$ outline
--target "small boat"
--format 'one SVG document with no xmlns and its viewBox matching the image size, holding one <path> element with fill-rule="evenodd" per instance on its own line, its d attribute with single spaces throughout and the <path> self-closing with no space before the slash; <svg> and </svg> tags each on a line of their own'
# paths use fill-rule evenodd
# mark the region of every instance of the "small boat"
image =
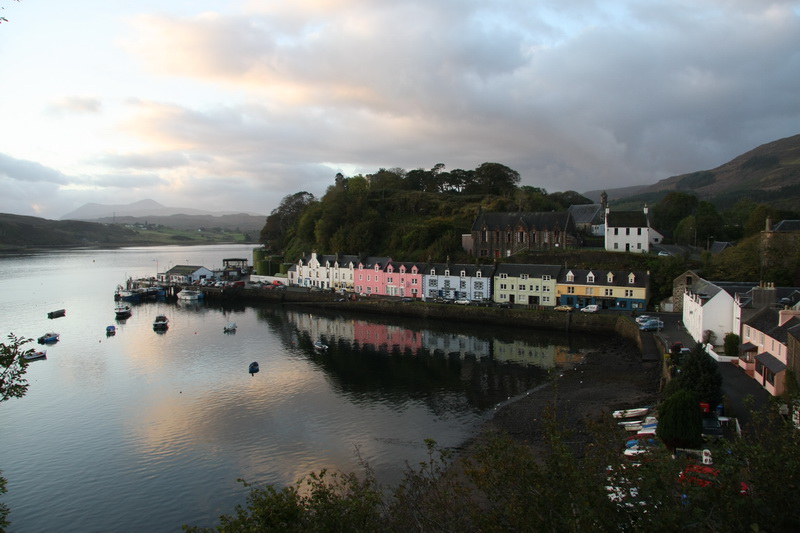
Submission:
<svg viewBox="0 0 800 533">
<path fill-rule="evenodd" d="M 63 309 L 59 309 L 61 310 L 57 310 L 49 312 L 48 313 L 48 318 L 52 319 L 61 317 L 65 316 L 67 310 Z"/>
<path fill-rule="evenodd" d="M 111 336 L 115 335 L 116 331 L 116 329 L 114 325 L 108 325 L 106 329 L 106 334 L 107 336 Z"/>
<path fill-rule="evenodd" d="M 41 344 L 48 344 L 58 342 L 60 335 L 54 332 L 49 332 L 44 335 L 38 338 L 38 342 Z"/>
<path fill-rule="evenodd" d="M 130 305 L 124 303 L 120 303 L 115 308 L 115 313 L 117 318 L 127 318 L 131 316 L 132 309 Z"/>
<path fill-rule="evenodd" d="M 204 296 L 203 292 L 196 290 L 187 289 L 183 289 L 177 295 L 178 299 L 185 300 L 198 300 L 203 298 Z"/>
<path fill-rule="evenodd" d="M 619 410 L 612 412 L 612 417 L 620 419 L 641 417 L 647 415 L 651 409 L 648 407 L 642 407 L 640 408 L 635 408 L 623 410 Z"/>
<path fill-rule="evenodd" d="M 228 324 L 223 328 L 224 333 L 235 333 L 237 329 L 237 326 L 235 322 L 232 322 Z"/>
<path fill-rule="evenodd" d="M 623 427 L 628 431 L 640 431 L 644 429 L 653 428 L 657 427 L 657 418 L 652 416 L 647 416 L 644 420 L 637 422 L 626 424 Z"/>
<path fill-rule="evenodd" d="M 259 364 L 256 362 L 252 362 L 249 366 L 248 372 L 252 375 L 259 372 Z"/>
<path fill-rule="evenodd" d="M 156 330 L 167 330 L 169 323 L 169 319 L 164 315 L 157 315 L 153 323 L 153 328 Z"/>
<path fill-rule="evenodd" d="M 314 342 L 313 346 L 315 350 L 322 351 L 328 350 L 329 347 L 320 340 L 318 340 Z"/>
<path fill-rule="evenodd" d="M 33 351 L 25 353 L 22 357 L 26 360 L 30 361 L 42 359 L 46 358 L 46 351 L 42 350 L 43 351 Z"/>
</svg>

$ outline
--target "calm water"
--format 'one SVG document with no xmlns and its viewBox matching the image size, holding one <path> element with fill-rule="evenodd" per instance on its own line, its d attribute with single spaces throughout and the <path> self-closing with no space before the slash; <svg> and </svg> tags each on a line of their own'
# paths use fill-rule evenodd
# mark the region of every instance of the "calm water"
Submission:
<svg viewBox="0 0 800 533">
<path fill-rule="evenodd" d="M 11 508 L 11 532 L 178 531 L 183 523 L 207 526 L 245 500 L 246 490 L 235 480 L 285 485 L 322 468 L 359 471 L 357 452 L 372 465 L 381 481 L 389 486 L 400 480 L 406 460 L 413 465 L 425 458 L 423 439 L 434 438 L 442 446 L 458 446 L 471 436 L 499 402 L 544 382 L 549 368 L 581 358 L 589 342 L 557 336 L 522 336 L 517 332 L 469 328 L 469 332 L 444 324 L 320 314 L 277 307 L 225 307 L 208 303 L 152 302 L 135 305 L 132 317 L 121 323 L 114 319 L 113 289 L 127 278 L 146 277 L 180 263 L 220 268 L 223 258 L 252 258 L 252 246 L 207 246 L 65 251 L 19 256 L 0 256 L 0 333 L 6 343 L 8 332 L 34 339 L 51 330 L 61 334 L 60 343 L 47 347 L 47 359 L 30 363 L 27 377 L 31 387 L 24 398 L 0 403 L 0 467 L 10 490 L 2 500 Z M 171 318 L 167 333 L 153 332 L 152 321 L 158 313 Z M 313 352 L 312 342 L 321 337 L 332 347 L 326 355 Z M 236 334 L 223 334 L 223 326 L 233 320 L 239 327 Z M 46 312 L 66 308 L 66 317 L 50 320 Z M 250 362 L 259 361 L 261 371 L 252 377 L 246 370 Z M 106 338 L 105 327 L 115 323 L 118 334 Z"/>
</svg>

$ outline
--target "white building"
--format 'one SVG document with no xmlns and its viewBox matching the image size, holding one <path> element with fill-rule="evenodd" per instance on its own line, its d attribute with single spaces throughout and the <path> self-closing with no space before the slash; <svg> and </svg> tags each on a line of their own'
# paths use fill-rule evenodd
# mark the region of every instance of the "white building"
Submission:
<svg viewBox="0 0 800 533">
<path fill-rule="evenodd" d="M 651 245 L 660 244 L 664 237 L 650 225 L 648 209 L 646 205 L 641 212 L 613 212 L 606 207 L 605 220 L 605 251 L 648 253 Z"/>
</svg>

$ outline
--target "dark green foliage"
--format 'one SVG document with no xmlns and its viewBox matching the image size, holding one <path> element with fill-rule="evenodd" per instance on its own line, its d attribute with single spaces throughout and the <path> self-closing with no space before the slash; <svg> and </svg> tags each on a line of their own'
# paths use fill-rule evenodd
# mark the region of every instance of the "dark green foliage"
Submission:
<svg viewBox="0 0 800 533">
<path fill-rule="evenodd" d="M 653 208 L 654 227 L 668 231 L 671 233 L 680 221 L 694 213 L 698 204 L 698 199 L 694 194 L 676 191 L 671 191 L 659 201 Z"/>
<path fill-rule="evenodd" d="M 23 345 L 31 341 L 32 339 L 17 337 L 11 332 L 8 336 L 8 344 L 4 343 L 0 343 L 0 402 L 15 398 L 21 398 L 27 392 L 28 384 L 24 376 L 27 370 L 27 362 L 22 356 L 26 353 L 34 351 L 32 350 L 22 350 Z"/>
<path fill-rule="evenodd" d="M 680 179 L 677 184 L 677 188 L 683 190 L 689 190 L 696 189 L 715 183 L 715 176 L 713 172 L 709 171 L 700 171 L 688 175 Z"/>
<path fill-rule="evenodd" d="M 776 155 L 772 154 L 765 154 L 761 155 L 755 155 L 744 162 L 741 166 L 742 169 L 757 170 L 766 169 L 777 166 L 780 162 L 780 158 Z"/>
<path fill-rule="evenodd" d="M 725 356 L 730 357 L 738 357 L 739 353 L 739 349 L 740 339 L 739 335 L 730 332 L 725 335 L 724 340 L 724 352 Z"/>
<path fill-rule="evenodd" d="M 699 344 L 683 358 L 678 377 L 673 381 L 677 382 L 678 388 L 687 390 L 695 395 L 698 401 L 708 403 L 714 407 L 723 401 L 722 386 L 722 378 L 716 361 L 703 350 L 703 346 Z"/>
<path fill-rule="evenodd" d="M 697 395 L 692 391 L 685 389 L 679 389 L 665 400 L 659 409 L 659 421 L 656 431 L 657 436 L 669 448 L 673 450 L 677 447 L 686 448 L 696 448 L 702 444 L 702 415 Z"/>
</svg>

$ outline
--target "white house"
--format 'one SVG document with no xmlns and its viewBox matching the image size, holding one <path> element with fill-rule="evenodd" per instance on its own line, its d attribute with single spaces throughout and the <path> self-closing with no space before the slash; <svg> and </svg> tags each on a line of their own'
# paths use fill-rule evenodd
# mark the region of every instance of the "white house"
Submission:
<svg viewBox="0 0 800 533">
<path fill-rule="evenodd" d="M 663 236 L 650 225 L 648 208 L 646 205 L 641 212 L 614 212 L 606 207 L 605 220 L 605 251 L 648 253 L 651 245 L 658 244 L 663 240 Z"/>
<path fill-rule="evenodd" d="M 465 298 L 471 300 L 492 299 L 492 276 L 495 267 L 491 265 L 482 265 L 439 263 L 427 263 L 422 270 L 423 277 L 424 293 L 425 298 L 432 298 L 441 297 L 451 299 Z"/>
<path fill-rule="evenodd" d="M 159 280 L 171 283 L 184 284 L 190 284 L 203 279 L 214 277 L 214 272 L 205 267 L 190 265 L 176 265 L 163 274 L 159 276 Z"/>
<path fill-rule="evenodd" d="M 299 259 L 288 272 L 288 280 L 291 285 L 306 287 L 317 287 L 323 289 L 344 290 L 353 290 L 354 276 L 355 269 L 359 262 L 358 256 L 352 255 L 318 255 L 315 251 Z"/>
</svg>

